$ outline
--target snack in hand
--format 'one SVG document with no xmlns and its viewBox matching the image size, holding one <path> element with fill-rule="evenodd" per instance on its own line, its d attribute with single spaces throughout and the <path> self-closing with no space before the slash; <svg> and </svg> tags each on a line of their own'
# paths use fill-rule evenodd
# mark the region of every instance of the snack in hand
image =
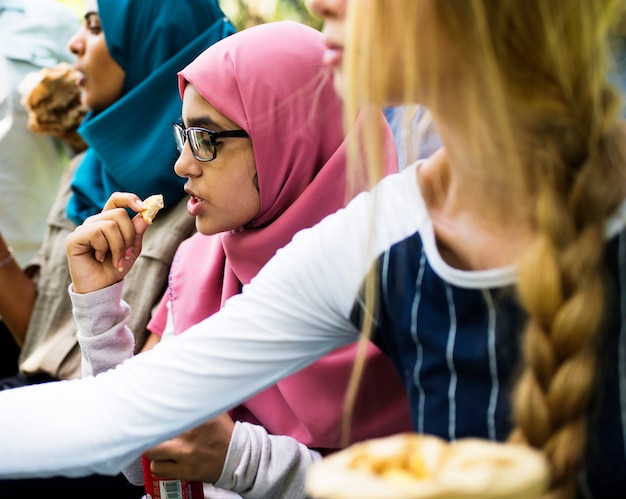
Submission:
<svg viewBox="0 0 626 499">
<path fill-rule="evenodd" d="M 141 215 L 147 224 L 152 224 L 154 218 L 160 209 L 164 207 L 163 195 L 159 194 L 155 194 L 148 197 L 142 202 L 146 208 L 140 212 Z"/>
<path fill-rule="evenodd" d="M 18 88 L 22 98 L 22 103 L 28 111 L 28 128 L 37 133 L 52 135 L 66 142 L 78 153 L 87 147 L 77 130 L 88 110 L 81 104 L 80 90 L 77 83 L 82 74 L 71 65 L 64 62 L 52 67 L 43 68 L 37 72 L 27 74 L 21 82 Z"/>
<path fill-rule="evenodd" d="M 549 467 L 546 459 L 540 451 L 523 445 L 493 442 L 476 438 L 459 439 L 452 444 L 433 436 L 407 433 L 362 442 L 354 444 L 313 464 L 307 475 L 306 486 L 308 497 L 315 499 L 465 499 L 469 498 L 492 499 L 498 498 L 521 499 L 540 497 L 548 489 L 550 481 Z"/>
</svg>

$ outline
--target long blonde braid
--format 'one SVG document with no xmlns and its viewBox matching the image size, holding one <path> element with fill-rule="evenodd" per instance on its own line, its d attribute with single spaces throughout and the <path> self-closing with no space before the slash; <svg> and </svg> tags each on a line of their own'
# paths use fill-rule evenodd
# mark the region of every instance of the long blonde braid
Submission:
<svg viewBox="0 0 626 499">
<path fill-rule="evenodd" d="M 579 1 L 567 6 L 573 10 L 565 14 L 557 11 L 563 7 L 554 2 L 542 2 L 540 9 L 545 27 L 546 64 L 554 64 L 554 70 L 546 79 L 551 87 L 546 101 L 524 114 L 519 129 L 527 131 L 527 144 L 538 151 L 529 170 L 529 183 L 536 193 L 536 239 L 519 264 L 518 288 L 521 302 L 530 316 L 523 339 L 523 370 L 514 393 L 513 411 L 517 427 L 511 438 L 545 450 L 552 467 L 552 497 L 573 497 L 577 488 L 577 473 L 586 449 L 588 416 L 591 410 L 596 380 L 599 334 L 605 306 L 602 260 L 605 243 L 604 221 L 624 198 L 624 160 L 617 143 L 624 138 L 616 122 L 622 100 L 606 80 L 607 30 L 620 2 Z M 562 50 L 557 43 L 571 43 L 577 34 L 579 42 Z"/>
</svg>

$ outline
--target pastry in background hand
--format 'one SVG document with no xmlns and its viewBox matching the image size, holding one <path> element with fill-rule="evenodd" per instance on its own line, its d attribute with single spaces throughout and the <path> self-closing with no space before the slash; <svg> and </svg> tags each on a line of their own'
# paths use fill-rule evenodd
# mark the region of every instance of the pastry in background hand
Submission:
<svg viewBox="0 0 626 499">
<path fill-rule="evenodd" d="M 307 475 L 306 485 L 308 497 L 318 499 L 491 499 L 499 498 L 518 499 L 535 499 L 547 491 L 551 479 L 547 461 L 541 452 L 523 445 L 493 442 L 476 438 L 460 439 L 453 443 L 449 443 L 438 437 L 408 433 L 356 443 L 313 464 Z"/>
<path fill-rule="evenodd" d="M 77 85 L 77 81 L 81 77 L 81 73 L 68 63 L 64 62 L 49 68 L 42 68 L 39 72 L 29 74 L 20 82 L 19 89 L 22 99 L 22 103 L 28 111 L 28 128 L 38 133 L 51 135 L 68 143 L 74 151 L 79 152 L 87 147 L 81 136 L 77 133 L 77 129 L 88 110 L 81 103 L 80 90 Z"/>
</svg>

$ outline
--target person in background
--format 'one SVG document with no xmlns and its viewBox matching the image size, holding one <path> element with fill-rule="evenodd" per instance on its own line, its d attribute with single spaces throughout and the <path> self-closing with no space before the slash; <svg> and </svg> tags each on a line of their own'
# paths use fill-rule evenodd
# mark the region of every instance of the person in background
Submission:
<svg viewBox="0 0 626 499">
<path fill-rule="evenodd" d="M 6 241 L 13 249 L 16 262 L 23 267 L 32 259 L 42 242 L 48 213 L 56 194 L 62 173 L 66 169 L 71 152 L 65 144 L 53 138 L 31 132 L 27 127 L 28 112 L 21 103 L 19 85 L 26 75 L 44 68 L 52 67 L 61 62 L 70 62 L 74 59 L 66 44 L 79 25 L 79 21 L 71 11 L 56 0 L 34 0 L 26 2 L 15 0 L 0 0 L 0 76 L 0 229 Z"/>
<path fill-rule="evenodd" d="M 623 0 L 569 0 L 565 10 L 561 0 L 394 0 L 308 0 L 310 8 L 325 19 L 326 63 L 335 69 L 335 83 L 344 98 L 346 123 L 353 122 L 364 106 L 423 105 L 430 111 L 444 146 L 433 155 L 381 180 L 370 192 L 359 194 L 344 208 L 294 236 L 239 294 L 231 297 L 219 311 L 178 336 L 97 376 L 0 393 L 0 476 L 83 474 L 93 469 L 114 474 L 147 449 L 234 406 L 335 349 L 362 339 L 371 339 L 393 358 L 409 393 L 414 431 L 453 440 L 470 437 L 528 445 L 544 453 L 551 468 L 550 498 L 623 497 L 626 493 L 626 422 L 624 418 L 626 374 L 626 133 L 620 93 L 611 82 L 612 60 L 610 36 L 625 7 Z M 143 226 L 137 219 L 137 231 L 96 246 L 98 257 L 110 250 L 112 260 L 95 258 L 94 247 L 68 242 L 73 301 L 81 334 L 96 335 L 126 328 L 119 265 L 138 257 Z M 382 166 L 382 124 L 366 120 L 366 158 L 375 173 Z M 34 431 L 19 428 L 25 417 L 34 422 Z M 72 421 L 59 421 L 67 411 L 73 414 Z M 46 414 L 33 414 L 43 402 Z"/>
<path fill-rule="evenodd" d="M 168 281 L 168 290 L 148 327 L 152 333 L 143 348 L 144 352 L 171 335 L 176 335 L 220 309 L 224 302 L 251 281 L 264 264 L 302 228 L 309 227 L 346 204 L 366 183 L 348 188 L 346 181 L 346 142 L 343 135 L 341 102 L 334 91 L 332 75 L 320 65 L 324 49 L 323 37 L 315 28 L 287 21 L 254 26 L 214 44 L 181 72 L 182 123 L 173 126 L 181 154 L 174 169 L 186 182 L 189 213 L 194 216 L 198 232 L 182 243 L 175 256 Z M 301 372 L 282 381 L 224 415 L 146 453 L 152 460 L 152 471 L 158 476 L 216 483 L 216 487 L 205 486 L 207 498 L 221 497 L 222 489 L 234 492 L 227 497 L 304 497 L 304 476 L 309 463 L 344 446 L 341 435 L 344 400 L 356 353 L 352 345 L 331 354 Z M 349 442 L 411 430 L 408 405 L 402 384 L 389 359 L 370 344 L 364 389 L 360 390 Z M 80 336 L 84 376 L 102 372 L 133 356 L 133 335 Z M 79 229 L 84 243 L 110 232 L 113 220 L 123 232 L 133 225 L 125 209 L 106 210 L 89 220 Z M 124 470 L 131 483 L 143 482 L 140 461 Z M 388 172 L 397 171 L 393 141 L 389 133 Z M 106 205 L 139 200 L 134 194 L 117 194 Z M 384 120 L 378 111 L 367 118 Z M 195 453 L 188 450 L 199 443 L 204 445 Z M 220 132 L 237 136 L 219 137 Z"/>
<path fill-rule="evenodd" d="M 61 177 L 68 164 L 72 152 L 62 141 L 30 131 L 27 126 L 28 114 L 21 102 L 19 87 L 24 77 L 30 73 L 72 60 L 72 55 L 67 48 L 67 40 L 77 29 L 79 22 L 72 12 L 55 0 L 34 0 L 26 2 L 18 0 L 0 0 L 0 236 L 13 251 L 0 260 L 0 268 L 7 265 L 12 259 L 23 268 L 35 255 L 43 240 L 47 217 L 57 191 Z M 0 317 L 0 377 L 13 374 L 17 368 L 18 350 Z"/>
<path fill-rule="evenodd" d="M 128 289 L 130 302 L 134 305 L 137 331 L 143 333 L 152 308 L 164 289 L 170 262 L 178 243 L 193 232 L 193 221 L 186 212 L 181 179 L 172 171 L 177 149 L 171 144 L 171 124 L 180 114 L 179 98 L 171 80 L 177 72 L 212 43 L 233 33 L 235 29 L 214 0 L 190 1 L 165 6 L 157 0 L 139 1 L 90 0 L 82 27 L 69 42 L 69 47 L 76 56 L 75 66 L 83 75 L 79 82 L 83 103 L 91 111 L 84 119 L 79 130 L 89 147 L 84 153 L 76 157 L 66 174 L 51 211 L 47 233 L 37 259 L 24 271 L 11 259 L 0 270 L 0 282 L 13 284 L 0 286 L 0 313 L 21 349 L 18 376 L 0 384 L 6 387 L 49 379 L 68 379 L 80 376 L 80 355 L 69 300 L 63 291 L 69 280 L 64 248 L 66 235 L 90 216 L 99 212 L 112 192 L 122 190 L 137 192 L 143 198 L 157 192 L 164 194 L 166 208 L 160 219 L 154 238 L 148 242 L 141 267 L 135 272 L 136 280 Z M 5 241 L 0 238 L 0 260 L 7 258 L 9 253 Z M 137 343 L 142 345 L 145 338 L 140 336 Z"/>
<path fill-rule="evenodd" d="M 86 219 L 101 210 L 112 192 L 122 190 L 137 192 L 143 197 L 158 192 L 164 195 L 166 207 L 155 224 L 152 236 L 145 241 L 145 251 L 128 282 L 127 298 L 133 305 L 133 322 L 138 334 L 137 346 L 144 345 L 146 325 L 165 288 L 169 267 L 178 244 L 194 232 L 193 220 L 187 213 L 182 181 L 172 169 L 178 153 L 171 139 L 171 123 L 180 117 L 180 102 L 175 75 L 208 46 L 236 31 L 215 0 L 188 0 L 164 3 L 159 0 L 88 0 L 82 25 L 66 43 L 75 57 L 75 67 L 83 74 L 79 80 L 82 102 L 90 111 L 78 129 L 89 148 L 74 158 L 64 174 L 48 219 L 48 227 L 37 257 L 24 269 L 10 257 L 7 242 L 0 236 L 0 261 L 7 261 L 0 269 L 0 315 L 20 349 L 18 372 L 0 379 L 0 389 L 59 379 L 80 378 L 80 350 L 76 337 L 76 327 L 66 289 L 70 279 L 65 252 L 65 238 Z M 45 491 L 53 485 L 48 481 L 17 484 L 17 496 L 36 486 Z M 66 491 L 72 486 L 84 493 L 90 482 L 64 482 L 58 486 Z M 12 483 L 0 482 L 0 496 L 12 493 Z M 28 206 L 38 198 L 21 199 L 18 206 Z M 126 486 L 120 493 L 127 492 L 128 482 L 122 477 L 116 484 Z M 130 488 L 135 498 L 138 491 Z"/>
<path fill-rule="evenodd" d="M 429 157 L 441 147 L 441 140 L 435 129 L 433 121 L 427 109 L 422 106 L 413 106 L 406 105 L 388 107 L 384 109 L 385 116 L 388 121 L 393 132 L 398 154 L 398 159 L 400 170 L 418 160 Z"/>
</svg>

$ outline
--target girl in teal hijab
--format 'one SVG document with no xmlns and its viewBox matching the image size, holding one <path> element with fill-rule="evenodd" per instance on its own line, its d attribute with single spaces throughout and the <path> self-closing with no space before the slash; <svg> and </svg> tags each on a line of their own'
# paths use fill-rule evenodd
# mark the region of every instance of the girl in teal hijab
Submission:
<svg viewBox="0 0 626 499">
<path fill-rule="evenodd" d="M 112 192 L 119 191 L 133 191 L 143 198 L 155 193 L 163 194 L 166 207 L 175 205 L 184 195 L 182 187 L 184 180 L 175 174 L 173 168 L 177 155 L 170 124 L 179 119 L 181 110 L 176 74 L 205 49 L 217 41 L 235 32 L 235 28 L 220 9 L 217 0 L 98 0 L 98 9 L 109 52 L 125 73 L 121 97 L 114 104 L 99 112 L 92 111 L 85 118 L 79 130 L 89 147 L 75 174 L 72 186 L 73 194 L 67 206 L 67 217 L 79 225 L 89 216 L 100 212 Z"/>
</svg>

